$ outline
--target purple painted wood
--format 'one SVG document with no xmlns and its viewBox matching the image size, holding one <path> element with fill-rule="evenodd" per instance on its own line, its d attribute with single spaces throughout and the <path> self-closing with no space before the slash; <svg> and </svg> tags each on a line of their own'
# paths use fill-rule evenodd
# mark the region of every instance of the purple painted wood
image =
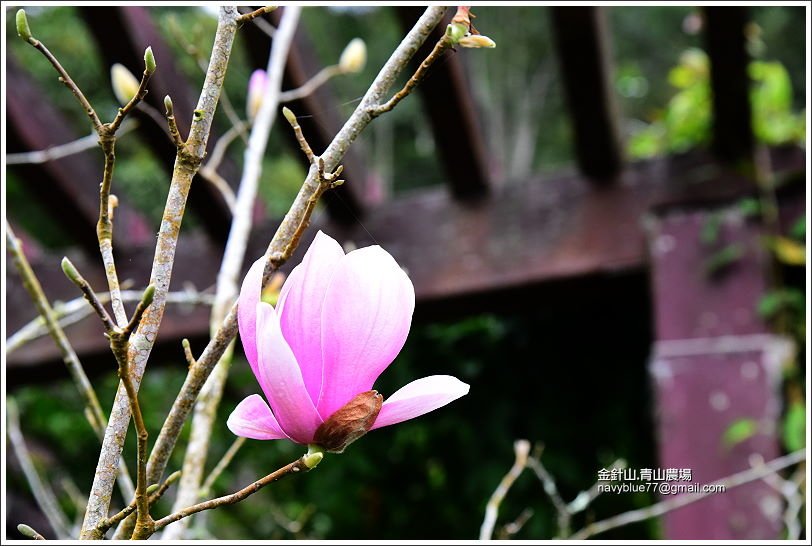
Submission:
<svg viewBox="0 0 812 546">
<path fill-rule="evenodd" d="M 757 303 L 767 288 L 765 272 L 768 258 L 760 240 L 761 230 L 757 223 L 747 221 L 735 204 L 724 208 L 692 210 L 669 208 L 649 219 L 648 231 L 656 338 L 650 370 L 657 402 L 660 468 L 691 468 L 691 483 L 706 484 L 750 467 L 750 457 L 757 453 L 767 461 L 779 455 L 776 427 L 780 413 L 780 392 L 781 362 L 790 348 L 784 339 L 770 334 L 756 312 Z M 782 503 L 780 496 L 764 482 L 754 482 L 713 496 L 664 515 L 666 539 L 780 539 Z M 730 425 L 742 419 L 752 419 L 759 432 L 744 441 L 733 443 L 724 439 Z M 740 256 L 721 268 L 708 267 L 723 248 L 740 248 Z M 709 223 L 719 225 L 718 236 L 712 241 L 702 241 L 702 232 L 707 232 Z"/>
</svg>

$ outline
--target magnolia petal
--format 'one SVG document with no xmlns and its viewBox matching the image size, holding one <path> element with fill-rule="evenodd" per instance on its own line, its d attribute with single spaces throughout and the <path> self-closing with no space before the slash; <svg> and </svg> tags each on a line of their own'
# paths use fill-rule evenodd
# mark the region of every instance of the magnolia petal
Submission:
<svg viewBox="0 0 812 546">
<path fill-rule="evenodd" d="M 260 302 L 262 277 L 266 260 L 265 255 L 253 264 L 246 275 L 241 288 L 238 303 L 238 323 L 240 335 L 246 357 L 255 376 L 259 377 L 258 373 L 256 311 L 256 304 Z"/>
<path fill-rule="evenodd" d="M 339 262 L 344 258 L 343 248 L 333 239 L 319 230 L 307 251 L 300 265 L 296 266 L 282 287 L 276 309 L 278 314 L 283 335 L 299 364 L 305 384 L 312 400 L 317 403 L 322 383 L 322 352 L 321 325 L 322 307 L 327 288 Z"/>
<path fill-rule="evenodd" d="M 259 394 L 253 394 L 241 401 L 228 418 L 227 426 L 235 435 L 258 440 L 265 440 L 284 439 L 288 438 L 280 426 L 264 399 Z"/>
<path fill-rule="evenodd" d="M 298 443 L 306 444 L 312 441 L 315 431 L 322 422 L 313 402 L 308 394 L 297 362 L 293 353 L 282 335 L 278 317 L 273 307 L 269 304 L 260 301 L 256 306 L 257 327 L 259 334 L 257 379 L 281 427 L 289 437 Z"/>
<path fill-rule="evenodd" d="M 385 401 L 371 430 L 398 423 L 417 417 L 446 405 L 468 393 L 470 386 L 454 377 L 446 375 L 435 375 L 416 380 L 406 385 L 397 391 Z"/>
<path fill-rule="evenodd" d="M 375 380 L 399 353 L 408 335 L 415 302 L 414 288 L 409 278 L 390 255 L 379 246 L 371 246 L 350 252 L 339 263 L 327 290 L 322 311 L 321 329 L 324 368 L 322 388 L 318 405 L 319 412 L 325 420 L 359 393 L 370 390 Z"/>
</svg>

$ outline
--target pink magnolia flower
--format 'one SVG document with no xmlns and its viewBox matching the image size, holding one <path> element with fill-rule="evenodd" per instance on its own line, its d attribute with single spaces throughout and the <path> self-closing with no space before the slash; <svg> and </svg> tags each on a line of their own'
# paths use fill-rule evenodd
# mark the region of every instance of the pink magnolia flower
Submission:
<svg viewBox="0 0 812 546">
<path fill-rule="evenodd" d="M 227 425 L 235 435 L 264 440 L 288 439 L 301 444 L 320 444 L 329 451 L 341 451 L 349 442 L 370 430 L 405 421 L 439 408 L 466 394 L 470 387 L 452 376 L 436 375 L 416 380 L 401 388 L 381 404 L 381 396 L 371 389 L 375 381 L 399 353 L 408 335 L 415 302 L 414 288 L 410 280 L 389 253 L 377 245 L 359 249 L 345 254 L 338 242 L 319 231 L 300 265 L 294 268 L 281 290 L 276 308 L 259 300 L 265 258 L 255 261 L 244 280 L 239 299 L 238 318 L 240 333 L 245 353 L 265 397 L 255 394 L 244 399 L 230 415 Z M 322 441 L 328 435 L 348 426 L 353 428 L 339 434 L 348 437 Z"/>
</svg>

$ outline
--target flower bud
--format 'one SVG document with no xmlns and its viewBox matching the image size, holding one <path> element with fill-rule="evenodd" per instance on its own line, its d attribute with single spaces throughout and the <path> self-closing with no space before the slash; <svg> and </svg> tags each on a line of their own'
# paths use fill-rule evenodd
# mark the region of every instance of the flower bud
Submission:
<svg viewBox="0 0 812 546">
<path fill-rule="evenodd" d="M 282 112 L 287 121 L 292 125 L 296 123 L 297 123 L 297 119 L 294 113 L 287 107 L 283 107 Z"/>
<path fill-rule="evenodd" d="M 19 9 L 16 14 L 16 27 L 17 33 L 23 40 L 30 41 L 32 38 L 32 36 L 25 11 L 24 9 Z"/>
<path fill-rule="evenodd" d="M 486 36 L 477 34 L 475 35 L 470 35 L 462 37 L 457 43 L 461 46 L 467 48 L 495 48 L 496 46 L 495 42 Z"/>
<path fill-rule="evenodd" d="M 173 112 L 173 103 L 171 97 L 167 94 L 164 99 L 164 103 L 167 115 L 171 115 Z"/>
<path fill-rule="evenodd" d="M 145 70 L 148 74 L 152 74 L 156 68 L 156 64 L 154 55 L 151 46 L 146 48 L 144 56 L 145 66 Z"/>
<path fill-rule="evenodd" d="M 355 38 L 347 44 L 340 57 L 339 64 L 340 70 L 344 73 L 357 73 L 363 70 L 366 63 L 367 53 L 366 43 L 360 38 Z"/>
<path fill-rule="evenodd" d="M 21 523 L 17 525 L 17 530 L 24 536 L 28 538 L 36 539 L 40 539 L 43 537 L 31 527 L 29 525 Z"/>
<path fill-rule="evenodd" d="M 137 93 L 139 88 L 139 82 L 129 70 L 121 64 L 117 63 L 111 67 L 111 80 L 114 93 L 118 101 L 122 106 L 128 104 Z"/>
<path fill-rule="evenodd" d="M 359 394 L 334 413 L 317 428 L 313 442 L 329 452 L 341 453 L 351 443 L 366 434 L 374 423 L 382 406 L 383 398 L 377 391 L 371 390 Z"/>
<path fill-rule="evenodd" d="M 156 491 L 157 491 L 161 484 L 155 483 L 147 487 L 146 492 L 147 495 L 150 495 Z"/>
<path fill-rule="evenodd" d="M 75 283 L 79 282 L 80 276 L 74 265 L 72 263 L 67 257 L 64 257 L 61 263 L 61 266 L 65 275 L 72 281 Z"/>
<path fill-rule="evenodd" d="M 260 109 L 267 84 L 267 76 L 264 70 L 257 69 L 252 74 L 249 81 L 246 109 L 249 120 L 253 120 Z"/>
</svg>

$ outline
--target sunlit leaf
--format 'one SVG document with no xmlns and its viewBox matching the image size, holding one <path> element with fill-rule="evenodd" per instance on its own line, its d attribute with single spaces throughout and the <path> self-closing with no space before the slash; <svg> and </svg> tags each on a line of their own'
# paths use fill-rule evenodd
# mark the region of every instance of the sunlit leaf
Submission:
<svg viewBox="0 0 812 546">
<path fill-rule="evenodd" d="M 806 264 L 806 254 L 805 247 L 801 244 L 789 238 L 779 236 L 770 239 L 769 245 L 778 260 L 784 264 L 798 266 Z"/>
</svg>

